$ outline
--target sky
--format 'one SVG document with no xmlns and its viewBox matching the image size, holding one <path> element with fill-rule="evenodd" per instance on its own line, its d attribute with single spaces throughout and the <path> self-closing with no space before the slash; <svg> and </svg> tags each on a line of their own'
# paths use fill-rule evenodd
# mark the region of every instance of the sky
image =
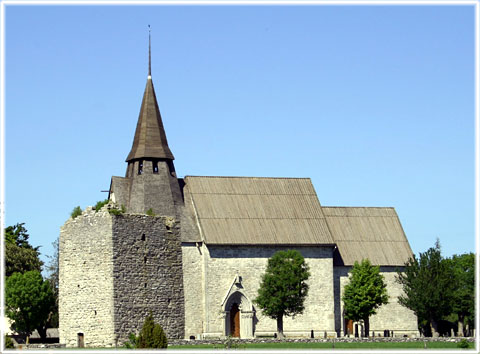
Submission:
<svg viewBox="0 0 480 354">
<path fill-rule="evenodd" d="M 152 76 L 165 128 L 178 175 L 229 176 L 310 177 L 322 206 L 394 206 L 414 253 L 425 252 L 439 238 L 444 256 L 475 251 L 475 153 L 474 6 L 457 6 L 163 6 L 55 6 L 7 5 L 5 13 L 5 177 L 4 226 L 24 222 L 33 245 L 41 247 L 42 259 L 53 253 L 52 245 L 75 205 L 84 208 L 106 198 L 112 176 L 124 176 L 147 77 L 148 61 L 148 24 L 152 34 Z"/>
</svg>

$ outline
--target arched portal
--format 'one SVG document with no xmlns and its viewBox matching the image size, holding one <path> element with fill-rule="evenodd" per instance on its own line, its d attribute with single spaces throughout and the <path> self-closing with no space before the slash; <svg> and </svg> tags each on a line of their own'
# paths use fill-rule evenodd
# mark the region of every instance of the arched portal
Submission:
<svg viewBox="0 0 480 354">
<path fill-rule="evenodd" d="M 240 338 L 253 338 L 253 325 L 254 313 L 252 303 L 240 289 L 236 291 L 232 292 L 225 302 L 223 307 L 224 321 L 224 335 Z"/>
<path fill-rule="evenodd" d="M 230 336 L 238 338 L 240 338 L 240 311 L 239 307 L 237 303 L 233 303 L 231 308 L 230 311 Z"/>
</svg>

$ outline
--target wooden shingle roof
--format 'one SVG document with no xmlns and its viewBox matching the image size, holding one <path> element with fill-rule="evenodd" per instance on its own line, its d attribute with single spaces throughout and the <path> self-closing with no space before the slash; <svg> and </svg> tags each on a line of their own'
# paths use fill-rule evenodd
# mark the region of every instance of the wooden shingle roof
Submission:
<svg viewBox="0 0 480 354">
<path fill-rule="evenodd" d="M 131 150 L 126 160 L 128 162 L 137 159 L 175 159 L 169 148 L 160 113 L 151 76 L 149 76 L 147 80 L 136 129 Z"/>
<path fill-rule="evenodd" d="M 269 178 L 247 177 L 200 177 L 186 176 L 185 181 L 187 190 L 185 194 L 190 200 L 185 199 L 185 203 L 191 203 L 200 229 L 200 233 L 205 243 L 221 245 L 263 245 L 267 244 L 288 245 L 306 245 L 333 244 L 333 240 L 328 229 L 321 207 L 310 179 L 306 178 Z"/>
<path fill-rule="evenodd" d="M 334 257 L 335 265 L 351 266 L 357 261 L 367 258 L 375 265 L 390 266 L 402 266 L 413 254 L 394 208 L 386 207 L 321 207 L 310 179 L 306 178 L 215 177 L 200 177 L 186 176 L 185 181 L 185 202 L 199 230 L 198 235 L 186 235 L 185 241 L 200 240 L 211 245 L 337 245 Z"/>
<path fill-rule="evenodd" d="M 353 265 L 355 261 L 360 261 L 367 257 L 374 265 L 395 266 L 402 266 L 413 254 L 398 217 L 394 208 L 386 207 L 322 207 L 325 216 L 332 235 L 337 245 L 340 258 L 336 258 L 337 265 Z"/>
</svg>

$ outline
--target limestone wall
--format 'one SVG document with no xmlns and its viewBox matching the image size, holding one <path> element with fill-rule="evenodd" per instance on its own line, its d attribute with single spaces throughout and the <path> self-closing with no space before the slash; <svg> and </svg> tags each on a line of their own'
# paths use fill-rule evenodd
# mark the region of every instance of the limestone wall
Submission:
<svg viewBox="0 0 480 354">
<path fill-rule="evenodd" d="M 182 251 L 184 286 L 185 310 L 185 338 L 189 338 L 194 335 L 196 339 L 201 338 L 201 334 L 203 331 L 203 320 L 205 316 L 204 308 L 204 280 L 202 248 L 200 245 L 198 248 L 196 243 L 184 243 L 182 246 Z"/>
<path fill-rule="evenodd" d="M 258 247 L 238 246 L 233 247 L 225 246 L 204 246 L 202 250 L 205 259 L 204 276 L 206 281 L 205 288 L 205 302 L 203 303 L 205 315 L 204 337 L 225 335 L 225 324 L 227 320 L 222 310 L 222 306 L 237 276 L 241 277 L 240 288 L 250 302 L 255 299 L 261 281 L 261 277 L 267 267 L 267 261 L 276 251 L 289 249 L 289 247 L 263 246 Z M 310 267 L 311 275 L 308 283 L 310 287 L 308 296 L 306 300 L 304 314 L 296 316 L 295 319 L 288 317 L 284 319 L 284 331 L 287 336 L 310 336 L 311 329 L 315 331 L 317 335 L 323 335 L 325 331 L 332 335 L 334 331 L 333 278 L 332 248 L 326 247 L 292 247 L 302 253 Z M 253 332 L 254 336 L 265 335 L 272 335 L 276 330 L 276 321 L 264 316 L 254 304 L 255 315 L 253 319 Z M 240 325 L 242 328 L 242 323 L 246 319 L 241 319 Z M 186 280 L 186 284 L 190 282 Z"/>
<path fill-rule="evenodd" d="M 381 274 L 383 275 L 387 286 L 387 290 L 389 298 L 389 303 L 380 307 L 375 315 L 370 318 L 370 330 L 374 332 L 376 336 L 383 335 L 384 330 L 388 330 L 393 331 L 395 336 L 412 335 L 418 335 L 417 319 L 414 313 L 410 310 L 402 306 L 398 302 L 398 298 L 403 292 L 401 285 L 395 282 L 396 267 L 380 267 Z M 345 322 L 343 318 L 343 303 L 341 299 L 344 287 L 348 282 L 348 273 L 352 267 L 346 267 L 334 266 L 334 273 L 335 297 L 335 326 L 337 333 L 342 337 L 345 333 Z"/>
<path fill-rule="evenodd" d="M 152 312 L 155 321 L 161 324 L 169 338 L 184 338 L 184 303 L 182 261 L 182 255 L 179 230 L 180 224 L 171 217 L 166 217 L 124 214 L 119 216 L 115 216 L 113 225 L 114 293 L 115 332 L 117 336 L 116 340 L 121 344 L 128 340 L 129 333 L 138 333 L 142 326 L 147 315 Z"/>
<path fill-rule="evenodd" d="M 113 303 L 113 260 L 112 237 L 112 218 L 107 211 L 96 213 L 89 208 L 82 215 L 67 221 L 61 229 L 59 241 L 59 328 L 60 342 L 69 347 L 77 346 L 77 333 L 83 333 L 86 346 L 114 346 Z"/>
</svg>

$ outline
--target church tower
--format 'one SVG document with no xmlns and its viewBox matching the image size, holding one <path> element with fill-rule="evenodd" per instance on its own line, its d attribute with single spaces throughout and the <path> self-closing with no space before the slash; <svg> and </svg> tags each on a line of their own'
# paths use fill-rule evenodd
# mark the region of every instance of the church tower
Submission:
<svg viewBox="0 0 480 354">
<path fill-rule="evenodd" d="M 185 318 L 181 239 L 181 221 L 183 199 L 173 163 L 174 157 L 168 145 L 151 77 L 151 62 L 149 53 L 149 72 L 131 150 L 126 159 L 127 169 L 125 177 L 112 177 L 109 192 L 109 203 L 99 210 L 89 207 L 79 216 L 70 218 L 61 228 L 59 243 L 59 324 L 60 342 L 69 347 L 79 346 L 94 347 L 116 347 L 126 342 L 130 333 L 139 333 L 147 315 L 152 314 L 155 321 L 163 327 L 168 338 L 183 338 Z"/>
<path fill-rule="evenodd" d="M 168 144 L 153 84 L 151 72 L 151 43 L 149 34 L 149 64 L 147 81 L 143 97 L 133 142 L 131 150 L 126 159 L 127 165 L 125 180 L 121 181 L 115 176 L 112 185 L 109 198 L 120 205 L 124 205 L 127 211 L 133 213 L 145 213 L 150 210 L 157 215 L 179 216 L 179 207 L 184 204 L 173 162 L 174 158 Z"/>
</svg>

